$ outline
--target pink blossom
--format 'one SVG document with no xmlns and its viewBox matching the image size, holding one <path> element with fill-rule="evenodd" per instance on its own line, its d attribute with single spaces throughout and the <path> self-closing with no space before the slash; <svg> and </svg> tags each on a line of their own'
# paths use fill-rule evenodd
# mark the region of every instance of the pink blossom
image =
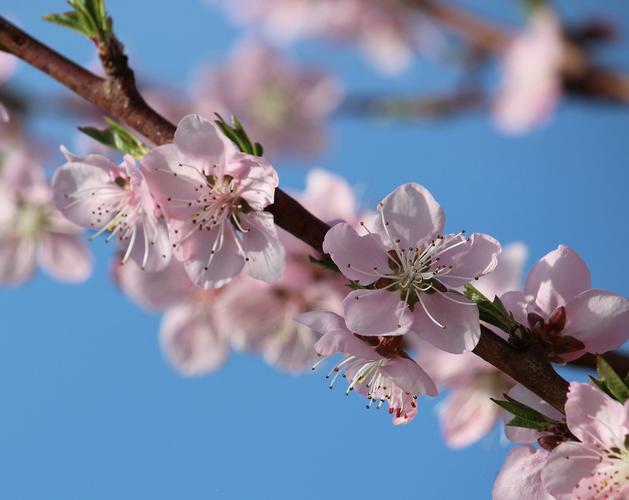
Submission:
<svg viewBox="0 0 629 500">
<path fill-rule="evenodd" d="M 548 451 L 534 448 L 530 446 L 519 446 L 510 451 L 494 484 L 492 495 L 493 500 L 519 500 L 523 499 L 538 500 L 551 500 L 555 498 L 547 492 L 542 479 L 542 472 L 548 458 Z"/>
<path fill-rule="evenodd" d="M 279 235 L 287 251 L 286 270 L 277 282 L 269 284 L 249 279 L 241 279 L 227 290 L 224 297 L 223 313 L 229 326 L 231 343 L 238 349 L 261 352 L 265 360 L 270 364 L 292 373 L 311 368 L 316 359 L 314 345 L 319 337 L 307 327 L 292 320 L 295 315 L 310 311 L 323 310 L 341 313 L 343 299 L 347 290 L 344 279 L 336 274 L 328 272 L 309 261 L 312 249 L 281 229 Z M 323 220 L 356 220 L 356 199 L 351 189 L 342 178 L 321 170 L 314 170 L 308 173 L 305 192 L 293 194 L 306 208 Z"/>
<path fill-rule="evenodd" d="M 6 52 L 0 51 L 0 84 L 2 84 L 8 80 L 14 72 L 17 60 L 14 56 Z M 8 110 L 2 102 L 0 102 L 0 123 L 7 122 L 11 119 Z"/>
<path fill-rule="evenodd" d="M 561 245 L 555 250 L 550 252 L 539 261 L 530 272 L 526 281 L 523 292 L 511 292 L 503 295 L 502 300 L 513 313 L 516 320 L 525 325 L 528 323 L 527 313 L 533 313 L 547 324 L 553 323 L 563 337 L 574 337 L 584 344 L 585 348 L 567 353 L 560 353 L 563 360 L 568 361 L 578 358 L 585 352 L 601 353 L 618 348 L 626 341 L 629 334 L 624 327 L 629 320 L 629 300 L 611 292 L 592 288 L 590 274 L 586 264 L 577 253 L 565 246 Z"/>
<path fill-rule="evenodd" d="M 456 448 L 465 447 L 479 440 L 489 432 L 500 419 L 501 410 L 490 398 L 502 399 L 503 395 L 514 385 L 514 381 L 503 373 L 477 356 L 470 353 L 455 355 L 436 349 L 429 344 L 421 342 L 413 342 L 418 361 L 433 378 L 441 390 L 448 389 L 450 394 L 439 404 L 438 414 L 443 436 L 449 447 Z M 492 272 L 480 278 L 473 285 L 488 297 L 492 298 L 519 287 L 527 252 L 526 247 L 520 243 L 513 243 L 506 246 L 498 256 L 497 266 Z"/>
<path fill-rule="evenodd" d="M 149 310 L 163 311 L 159 334 L 162 351 L 172 366 L 180 373 L 187 376 L 197 376 L 209 373 L 219 368 L 228 356 L 229 350 L 229 340 L 222 322 L 223 314 L 222 290 L 204 290 L 196 286 L 190 281 L 182 263 L 172 259 L 165 269 L 155 272 L 144 272 L 133 260 L 124 266 L 116 266 L 116 279 L 123 291 L 143 307 Z"/>
<path fill-rule="evenodd" d="M 339 84 L 329 76 L 319 71 L 299 67 L 287 60 L 278 52 L 266 46 L 249 41 L 237 46 L 229 60 L 219 67 L 212 67 L 205 71 L 197 84 L 196 109 L 210 117 L 216 111 L 226 116 L 235 115 L 243 124 L 251 139 L 262 144 L 266 155 L 273 156 L 284 153 L 313 154 L 322 150 L 326 141 L 324 130 L 325 122 L 340 101 L 342 95 Z"/>
<path fill-rule="evenodd" d="M 323 247 L 346 277 L 364 286 L 375 286 L 352 291 L 344 301 L 344 315 L 349 329 L 362 335 L 398 335 L 412 332 L 440 349 L 457 354 L 473 349 L 481 334 L 477 307 L 456 290 L 465 284 L 493 270 L 496 265 L 500 244 L 489 236 L 477 233 L 468 238 L 461 233 L 441 236 L 445 220 L 443 210 L 426 189 L 418 184 L 405 184 L 386 197 L 378 206 L 378 215 L 372 231 L 363 225 L 369 234 L 361 236 L 347 223 L 336 224 L 326 235 Z"/>
<path fill-rule="evenodd" d="M 81 282 L 86 280 L 91 272 L 91 257 L 87 249 L 79 237 L 80 228 L 69 222 L 55 209 L 51 202 L 52 196 L 43 171 L 40 166 L 22 152 L 13 152 L 7 157 L 0 173 L 0 283 L 14 285 L 24 282 L 32 275 L 37 263 L 52 277 L 65 282 Z"/>
<path fill-rule="evenodd" d="M 393 350 L 386 356 L 378 352 L 383 347 L 376 344 L 370 345 L 348 330 L 342 316 L 329 312 L 309 312 L 297 316 L 295 320 L 307 326 L 321 336 L 315 345 L 316 352 L 324 358 L 344 353 L 342 360 L 338 362 L 325 378 L 331 378 L 330 389 L 341 375 L 348 380 L 347 395 L 353 389 L 369 399 L 368 409 L 377 401 L 376 408 L 380 408 L 385 401 L 389 403 L 389 412 L 393 414 L 394 424 L 403 424 L 413 419 L 417 412 L 417 397 L 424 394 L 435 396 L 438 390 L 429 375 L 411 359 Z"/>
<path fill-rule="evenodd" d="M 61 148 L 68 161 L 58 169 L 53 178 L 52 185 L 55 205 L 67 219 L 80 226 L 96 231 L 92 238 L 106 232 L 110 233 L 106 241 L 116 238 L 124 252 L 121 262 L 123 264 L 130 258 L 136 261 L 141 267 L 152 271 L 161 269 L 167 265 L 171 255 L 171 250 L 165 222 L 156 203 L 153 198 L 141 170 L 136 167 L 133 157 L 126 155 L 121 165 L 117 165 L 107 158 L 99 155 L 76 156 Z"/>
<path fill-rule="evenodd" d="M 254 278 L 272 282 L 282 275 L 284 264 L 284 250 L 278 238 L 272 215 L 264 210 L 274 200 L 274 191 L 279 182 L 275 169 L 262 158 L 242 153 L 222 134 L 214 123 L 198 115 L 189 115 L 182 119 L 176 130 L 174 143 L 155 148 L 142 158 L 142 169 L 149 185 L 166 217 L 175 257 L 184 263 L 187 272 L 193 282 L 204 288 L 220 287 L 238 275 L 243 269 Z"/>
<path fill-rule="evenodd" d="M 546 120 L 554 110 L 560 98 L 562 85 L 560 72 L 562 63 L 563 45 L 560 22 L 549 8 L 536 8 L 528 26 L 512 43 L 505 53 L 503 80 L 494 104 L 494 115 L 499 127 L 507 133 L 522 133 Z"/>
<path fill-rule="evenodd" d="M 237 23 L 255 23 L 261 25 L 263 31 L 270 39 L 283 43 L 306 37 L 320 37 L 341 42 L 349 42 L 357 44 L 369 58 L 376 68 L 387 74 L 396 74 L 406 69 L 412 60 L 414 54 L 421 45 L 422 39 L 422 19 L 415 10 L 406 8 L 402 2 L 382 2 L 382 0 L 209 0 L 224 5 Z"/>
<path fill-rule="evenodd" d="M 592 385 L 573 382 L 570 386 L 565 410 L 568 428 L 581 442 L 570 441 L 565 442 L 553 449 L 542 472 L 542 479 L 549 493 L 558 500 L 613 498 L 624 499 L 629 498 L 629 450 L 626 437 L 629 433 L 629 402 L 623 405 Z"/>
</svg>

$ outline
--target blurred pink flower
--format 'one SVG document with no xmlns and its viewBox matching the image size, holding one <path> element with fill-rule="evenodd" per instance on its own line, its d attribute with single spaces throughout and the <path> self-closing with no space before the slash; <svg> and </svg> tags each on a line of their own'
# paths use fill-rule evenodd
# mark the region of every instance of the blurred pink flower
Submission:
<svg viewBox="0 0 629 500">
<path fill-rule="evenodd" d="M 416 10 L 407 8 L 401 1 L 363 0 L 209 0 L 225 7 L 236 22 L 261 24 L 262 31 L 272 40 L 283 43 L 306 37 L 319 37 L 336 41 L 354 43 L 360 47 L 377 69 L 388 74 L 397 74 L 407 68 L 423 40 L 422 31 L 422 19 Z"/>
<path fill-rule="evenodd" d="M 230 340 L 235 347 L 244 350 L 261 352 L 268 363 L 289 372 L 298 372 L 311 368 L 316 359 L 314 345 L 318 337 L 308 328 L 292 320 L 299 313 L 316 310 L 324 310 L 340 313 L 346 289 L 344 280 L 336 274 L 329 272 L 310 262 L 308 257 L 314 250 L 281 229 L 279 235 L 287 250 L 286 269 L 281 278 L 271 285 L 249 279 L 241 279 L 226 291 L 223 310 L 226 320 L 229 324 Z M 293 194 L 305 207 L 324 220 L 334 220 L 345 219 L 353 222 L 357 218 L 355 197 L 351 189 L 343 179 L 317 168 L 308 174 L 305 192 Z"/>
<path fill-rule="evenodd" d="M 326 140 L 324 132 L 325 121 L 340 101 L 342 95 L 339 84 L 326 74 L 312 69 L 300 68 L 284 58 L 280 53 L 268 47 L 248 40 L 236 48 L 229 59 L 222 66 L 209 68 L 204 71 L 196 85 L 195 108 L 202 114 L 212 116 L 217 111 L 227 119 L 234 114 L 242 123 L 251 139 L 264 145 L 265 156 L 276 156 L 282 154 L 316 154 L 324 147 Z"/>
<path fill-rule="evenodd" d="M 500 420 L 501 410 L 490 398 L 501 398 L 515 383 L 512 379 L 477 356 L 470 353 L 455 355 L 439 350 L 424 342 L 413 342 L 418 361 L 433 378 L 441 390 L 449 389 L 449 395 L 438 405 L 438 414 L 444 438 L 449 447 L 458 448 L 467 446 L 477 441 L 487 434 Z M 528 251 L 522 243 L 513 243 L 506 246 L 498 256 L 498 262 L 495 269 L 475 282 L 474 286 L 491 299 L 511 290 L 519 289 L 523 270 Z"/>
<path fill-rule="evenodd" d="M 363 285 L 376 285 L 373 289 L 364 288 L 350 292 L 343 303 L 345 319 L 350 330 L 362 335 L 399 335 L 411 332 L 440 349 L 457 354 L 473 349 L 481 335 L 477 306 L 455 290 L 467 283 L 493 270 L 496 265 L 500 244 L 490 236 L 477 233 L 468 238 L 458 234 L 441 236 L 445 219 L 443 211 L 427 189 L 418 184 L 404 184 L 386 197 L 378 206 L 378 214 L 372 231 L 363 225 L 369 234 L 360 237 L 348 223 L 337 223 L 326 235 L 323 247 L 346 277 Z"/>
<path fill-rule="evenodd" d="M 190 280 L 182 264 L 173 258 L 166 268 L 156 272 L 143 271 L 133 260 L 124 266 L 116 266 L 115 275 L 120 288 L 135 301 L 148 310 L 163 311 L 160 333 L 160 343 L 165 356 L 176 370 L 186 376 L 197 376 L 209 373 L 219 368 L 228 356 L 229 350 L 229 341 L 221 321 L 224 315 L 222 304 L 222 290 L 204 290 L 196 286 Z"/>
<path fill-rule="evenodd" d="M 295 320 L 307 326 L 321 336 L 315 345 L 315 349 L 320 356 L 329 357 L 344 353 L 344 358 L 335 365 L 326 378 L 332 377 L 330 384 L 331 389 L 340 374 L 349 381 L 346 394 L 353 390 L 369 398 L 368 409 L 378 400 L 376 408 L 380 408 L 385 401 L 389 404 L 389 412 L 393 414 L 394 424 L 406 423 L 413 419 L 417 412 L 417 397 L 426 394 L 433 396 L 437 395 L 437 388 L 428 374 L 413 360 L 402 355 L 386 357 L 378 352 L 378 347 L 369 345 L 347 329 L 344 318 L 331 312 L 309 312 L 297 316 Z"/>
<path fill-rule="evenodd" d="M 102 155 L 76 156 L 61 148 L 68 161 L 55 172 L 52 183 L 55 204 L 68 220 L 82 227 L 96 231 L 94 237 L 106 232 L 110 233 L 106 241 L 116 238 L 124 252 L 121 264 L 132 258 L 143 268 L 153 271 L 158 270 L 167 265 L 171 255 L 171 248 L 165 222 L 142 173 L 131 156 L 127 155 L 120 167 Z"/>
<path fill-rule="evenodd" d="M 563 46 L 560 23 L 552 11 L 544 6 L 535 10 L 527 27 L 511 44 L 504 56 L 503 80 L 494 104 L 494 116 L 499 127 L 506 132 L 515 134 L 525 132 L 546 120 L 554 110 L 560 98 L 562 85 L 560 71 L 562 62 Z"/>
<path fill-rule="evenodd" d="M 276 170 L 262 158 L 239 152 L 231 141 L 225 137 L 214 123 L 198 115 L 188 115 L 178 124 L 173 143 L 155 148 L 142 158 L 142 169 L 149 185 L 166 217 L 175 257 L 184 263 L 189 276 L 195 284 L 204 288 L 217 288 L 227 283 L 245 269 L 250 276 L 269 282 L 275 281 L 281 276 L 284 266 L 284 250 L 279 240 L 272 215 L 263 209 L 273 202 L 278 180 Z"/>
<path fill-rule="evenodd" d="M 513 312 L 515 319 L 522 324 L 527 325 L 533 314 L 536 321 L 545 323 L 542 327 L 551 325 L 551 335 L 575 338 L 584 344 L 584 348 L 565 353 L 560 353 L 562 360 L 568 361 L 578 358 L 585 352 L 602 353 L 618 348 L 628 339 L 629 333 L 623 326 L 629 321 L 629 300 L 611 292 L 592 288 L 590 273 L 585 263 L 578 254 L 566 246 L 561 245 L 555 250 L 550 252 L 539 261 L 530 272 L 522 292 L 513 291 L 503 295 L 502 299 L 508 309 Z"/>
<path fill-rule="evenodd" d="M 17 61 L 17 58 L 10 54 L 9 53 L 0 51 L 0 84 L 5 83 L 12 75 L 14 73 Z M 8 109 L 0 101 L 0 123 L 9 121 L 10 117 Z"/>
<path fill-rule="evenodd" d="M 626 437 L 629 433 L 629 402 L 622 404 L 590 384 L 571 382 L 565 408 L 567 426 L 580 442 L 568 441 L 561 444 L 552 450 L 542 471 L 542 480 L 549 493 L 558 500 L 611 498 L 624 499 L 629 498 L 629 449 Z"/>
<path fill-rule="evenodd" d="M 0 283 L 14 285 L 24 282 L 34 273 L 36 262 L 50 275 L 56 279 L 66 282 L 81 282 L 86 280 L 91 272 L 91 257 L 86 247 L 79 237 L 81 229 L 65 219 L 52 205 L 52 195 L 41 167 L 25 154 L 15 150 L 7 155 L 0 170 Z"/>
</svg>

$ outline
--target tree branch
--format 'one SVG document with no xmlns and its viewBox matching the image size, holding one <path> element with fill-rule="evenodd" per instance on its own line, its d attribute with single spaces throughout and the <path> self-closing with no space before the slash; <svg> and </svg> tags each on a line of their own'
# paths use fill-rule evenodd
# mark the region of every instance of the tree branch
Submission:
<svg viewBox="0 0 629 500">
<path fill-rule="evenodd" d="M 619 375 L 624 378 L 629 372 L 629 355 L 615 351 L 611 351 L 606 353 L 602 356 Z M 587 352 L 585 355 L 569 363 L 569 365 L 584 368 L 595 370 L 597 365 L 596 356 Z"/>
<path fill-rule="evenodd" d="M 107 80 L 98 77 L 42 44 L 0 16 L 0 48 L 13 54 L 46 73 L 107 113 L 133 128 L 156 144 L 171 142 L 176 128 L 148 106 L 135 87 L 129 89 L 127 77 L 123 86 L 115 78 Z M 561 412 L 566 399 L 568 383 L 557 374 L 544 356 L 532 349 L 525 351 L 518 350 L 487 329 L 483 328 L 479 344 L 474 350 L 476 354 L 537 394 Z M 322 253 L 323 238 L 330 227 L 305 209 L 295 200 L 277 188 L 274 204 L 268 208 L 278 225 Z"/>
</svg>

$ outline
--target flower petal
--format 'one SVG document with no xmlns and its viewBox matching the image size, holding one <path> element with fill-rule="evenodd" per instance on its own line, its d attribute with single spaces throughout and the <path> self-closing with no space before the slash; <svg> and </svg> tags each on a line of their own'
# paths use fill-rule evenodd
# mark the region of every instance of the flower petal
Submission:
<svg viewBox="0 0 629 500">
<path fill-rule="evenodd" d="M 553 498 L 546 490 L 542 477 L 542 472 L 548 459 L 548 452 L 541 450 L 536 450 L 529 446 L 520 446 L 513 449 L 507 457 L 494 484 L 492 495 L 493 500 L 520 500 L 524 498 L 534 500 L 552 500 Z"/>
<path fill-rule="evenodd" d="M 528 248 L 522 243 L 516 242 L 503 247 L 502 251 L 498 256 L 498 263 L 495 269 L 490 273 L 480 278 L 474 285 L 477 289 L 491 300 L 496 296 L 500 296 L 507 292 L 520 289 L 522 276 L 525 263 L 528 257 Z"/>
<path fill-rule="evenodd" d="M 626 425 L 627 415 L 624 406 L 590 384 L 572 382 L 569 387 L 568 398 L 565 408 L 566 412 L 566 422 L 571 432 L 585 444 L 598 445 L 602 443 L 604 447 L 624 446 L 624 437 L 629 431 Z"/>
<path fill-rule="evenodd" d="M 344 328 L 341 330 L 330 331 L 322 336 L 315 344 L 315 349 L 317 353 L 323 356 L 330 356 L 341 353 L 349 354 L 365 360 L 374 360 L 383 358 L 375 350 Z"/>
<path fill-rule="evenodd" d="M 412 315 L 400 298 L 399 293 L 385 290 L 378 290 L 363 289 L 353 291 L 347 295 L 343 302 L 345 322 L 350 331 L 363 335 L 374 335 L 379 336 L 404 334 L 408 331 L 412 323 Z"/>
<path fill-rule="evenodd" d="M 227 154 L 232 154 L 238 151 L 234 144 L 227 138 L 223 134 L 214 123 L 206 118 L 196 114 L 192 114 L 183 117 L 177 126 L 174 138 L 174 144 L 183 154 L 191 157 L 202 158 L 207 162 L 214 163 L 220 165 Z"/>
<path fill-rule="evenodd" d="M 242 234 L 242 246 L 246 259 L 245 267 L 248 274 L 254 278 L 270 283 L 279 280 L 285 268 L 285 253 L 284 248 L 278 237 L 272 214 L 265 212 L 254 212 L 241 217 L 248 230 Z"/>
<path fill-rule="evenodd" d="M 190 302 L 192 303 L 182 304 L 169 309 L 164 315 L 160 329 L 160 340 L 163 352 L 175 369 L 187 376 L 199 376 L 216 370 L 225 360 L 229 351 L 227 342 L 223 338 L 217 328 L 212 317 L 212 312 L 207 304 Z"/>
<path fill-rule="evenodd" d="M 599 454 L 581 443 L 568 441 L 561 444 L 551 452 L 541 474 L 542 480 L 549 494 L 557 500 L 571 500 L 574 498 L 573 493 L 579 482 L 591 475 L 599 462 Z"/>
<path fill-rule="evenodd" d="M 396 240 L 400 239 L 400 245 L 404 247 L 413 247 L 427 242 L 433 239 L 442 232 L 445 222 L 445 215 L 443 210 L 428 190 L 424 186 L 414 183 L 409 183 L 401 186 L 384 198 L 379 207 L 380 217 L 376 217 L 375 231 L 394 248 Z"/>
<path fill-rule="evenodd" d="M 37 258 L 41 267 L 52 276 L 58 280 L 73 283 L 83 282 L 90 276 L 92 267 L 92 261 L 90 252 L 86 246 L 77 235 L 48 232 L 43 235 L 37 249 Z"/>
<path fill-rule="evenodd" d="M 414 321 L 412 329 L 418 336 L 440 349 L 455 354 L 460 354 L 473 349 L 480 338 L 480 325 L 478 309 L 473 303 L 460 294 L 452 292 L 443 293 L 421 294 L 420 301 L 414 305 Z"/>
<path fill-rule="evenodd" d="M 438 393 L 437 387 L 431 377 L 413 360 L 408 358 L 398 356 L 386 361 L 381 368 L 381 372 L 392 379 L 402 390 L 412 395 L 418 396 L 426 394 L 430 396 L 436 396 Z"/>
<path fill-rule="evenodd" d="M 584 291 L 591 288 L 591 280 L 590 273 L 585 263 L 577 253 L 561 244 L 557 249 L 548 253 L 533 267 L 528 276 L 524 290 L 527 295 L 533 295 L 537 303 L 548 315 L 552 313 L 554 309 L 565 304 L 572 298 Z"/>
<path fill-rule="evenodd" d="M 34 242 L 30 239 L 25 239 L 9 237 L 0 238 L 0 284 L 9 285 L 17 285 L 27 280 L 34 273 L 35 265 L 36 247 Z"/>
<path fill-rule="evenodd" d="M 440 277 L 441 281 L 452 287 L 461 287 L 465 284 L 490 272 L 496 267 L 501 247 L 497 240 L 487 234 L 474 233 L 465 244 L 460 242 L 466 241 L 464 237 L 458 237 L 449 242 L 446 235 L 446 248 L 459 244 L 456 248 L 449 249 L 437 254 L 440 260 L 439 265 L 452 266 L 451 272 Z"/>
<path fill-rule="evenodd" d="M 323 244 L 323 250 L 330 255 L 345 277 L 351 280 L 355 280 L 364 285 L 370 284 L 378 280 L 380 275 L 386 274 L 390 271 L 389 266 L 389 257 L 379 237 L 374 234 L 368 234 L 360 237 L 348 223 L 338 223 L 327 232 Z"/>
<path fill-rule="evenodd" d="M 629 338 L 629 300 L 606 290 L 591 289 L 580 294 L 566 303 L 566 324 L 563 333 L 576 338 L 585 344 L 585 351 L 579 351 L 563 356 L 566 361 L 575 359 L 585 352 L 602 353 L 618 348 Z"/>
</svg>

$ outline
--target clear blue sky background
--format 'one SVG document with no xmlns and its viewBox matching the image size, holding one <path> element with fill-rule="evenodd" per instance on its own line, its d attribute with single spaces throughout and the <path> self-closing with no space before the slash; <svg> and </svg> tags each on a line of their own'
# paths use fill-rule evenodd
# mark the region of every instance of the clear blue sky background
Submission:
<svg viewBox="0 0 629 500">
<path fill-rule="evenodd" d="M 381 498 L 386 495 L 431 499 L 488 498 L 495 475 L 507 451 L 498 433 L 463 451 L 449 451 L 440 438 L 433 400 L 422 400 L 420 416 L 408 426 L 393 427 L 385 413 L 365 412 L 362 400 L 327 390 L 320 373 L 294 377 L 277 373 L 258 358 L 236 355 L 215 375 L 193 380 L 181 378 L 162 360 L 156 337 L 160 317 L 142 312 L 118 292 L 109 278 L 108 248 L 96 241 L 97 268 L 92 279 L 83 286 L 63 286 L 41 275 L 20 289 L 0 291 L 0 499 L 262 499 Z M 521 239 L 529 245 L 534 260 L 563 242 L 579 251 L 591 267 L 595 286 L 629 295 L 628 231 L 629 195 L 629 111 L 612 105 L 605 107 L 569 102 L 549 126 L 519 139 L 498 134 L 487 116 L 468 116 L 443 122 L 389 123 L 339 118 L 333 124 L 334 144 L 316 163 L 279 163 L 283 186 L 300 189 L 308 166 L 321 166 L 345 175 L 352 184 L 366 187 L 365 199 L 374 203 L 402 182 L 417 181 L 427 186 L 446 209 L 449 227 L 488 232 L 505 242 Z M 117 29 L 141 72 L 182 92 L 196 64 L 220 58 L 241 35 L 220 13 L 197 0 L 174 2 L 108 1 Z M 302 43 L 291 53 L 337 72 L 352 90 L 409 92 L 436 89 L 453 78 L 453 72 L 423 62 L 399 79 L 378 77 L 355 51 Z M 0 0 L 0 11 L 19 21 L 28 31 L 75 59 L 87 63 L 94 56 L 90 44 L 75 34 L 43 22 L 40 15 L 65 9 L 61 0 Z M 621 24 L 623 38 L 629 33 L 629 9 L 623 2 L 609 1 L 560 3 L 564 14 L 577 19 L 584 11 L 606 13 Z M 22 67 L 15 82 L 42 95 L 61 95 L 60 87 L 30 68 Z M 72 125 L 47 118 L 38 123 L 36 132 L 57 142 L 73 143 Z M 517 2 L 505 2 L 504 10 L 492 13 L 499 19 L 518 22 Z M 622 50 L 609 51 L 606 57 L 629 67 L 627 44 L 621 40 Z"/>
</svg>

